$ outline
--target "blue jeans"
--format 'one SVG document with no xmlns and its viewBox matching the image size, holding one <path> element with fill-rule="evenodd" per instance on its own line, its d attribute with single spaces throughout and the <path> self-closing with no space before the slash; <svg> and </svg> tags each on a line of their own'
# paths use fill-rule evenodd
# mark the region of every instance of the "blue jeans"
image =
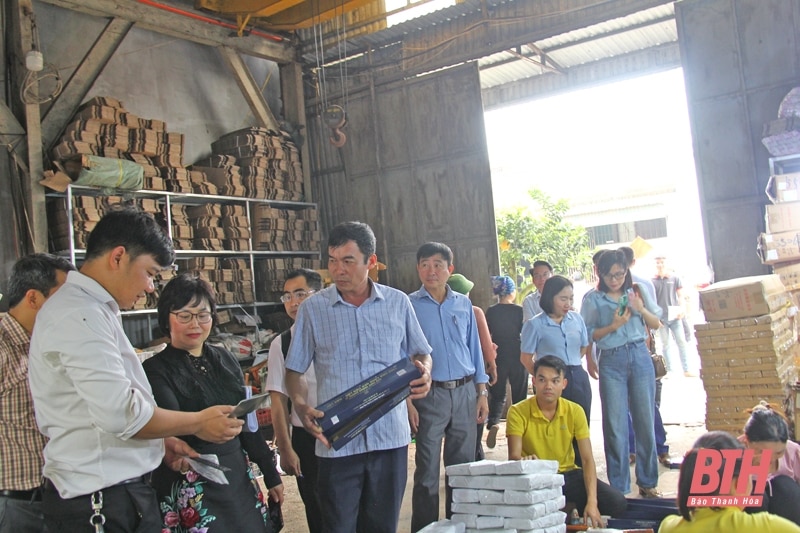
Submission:
<svg viewBox="0 0 800 533">
<path fill-rule="evenodd" d="M 658 481 L 658 465 L 655 444 L 654 424 L 655 376 L 650 354 L 643 340 L 607 350 L 602 350 L 599 362 L 600 381 L 599 386 L 602 407 L 604 446 L 609 481 L 612 486 L 624 494 L 630 493 L 630 474 L 628 451 L 627 414 L 630 410 L 635 435 L 637 460 L 635 469 L 637 485 L 642 488 L 655 488 Z"/>
<path fill-rule="evenodd" d="M 663 347 L 665 360 L 665 365 L 668 371 L 672 371 L 672 344 L 670 340 L 670 332 L 676 343 L 678 348 L 681 364 L 684 372 L 689 372 L 687 346 L 682 322 L 681 318 L 667 322 L 667 325 L 662 325 L 658 331 L 661 343 Z"/>
<path fill-rule="evenodd" d="M 656 404 L 654 415 L 654 424 L 656 447 L 657 454 L 660 455 L 669 452 L 669 447 L 666 443 L 666 433 L 660 413 L 659 407 Z M 629 454 L 635 454 L 636 450 L 635 437 L 631 417 L 629 412 L 628 417 L 628 428 L 629 450 Z"/>
</svg>

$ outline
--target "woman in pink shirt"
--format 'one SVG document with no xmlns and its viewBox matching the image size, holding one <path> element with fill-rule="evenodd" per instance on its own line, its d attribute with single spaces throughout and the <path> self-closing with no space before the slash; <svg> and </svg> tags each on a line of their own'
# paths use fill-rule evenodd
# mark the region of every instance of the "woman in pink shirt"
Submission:
<svg viewBox="0 0 800 533">
<path fill-rule="evenodd" d="M 756 458 L 760 458 L 761 454 L 764 450 L 771 450 L 769 482 L 764 495 L 762 508 L 747 508 L 748 512 L 766 511 L 787 518 L 800 526 L 800 445 L 788 439 L 788 425 L 783 414 L 776 410 L 769 404 L 763 401 L 751 410 L 751 414 L 744 428 L 744 433 L 739 439 L 748 448 L 756 450 Z"/>
</svg>

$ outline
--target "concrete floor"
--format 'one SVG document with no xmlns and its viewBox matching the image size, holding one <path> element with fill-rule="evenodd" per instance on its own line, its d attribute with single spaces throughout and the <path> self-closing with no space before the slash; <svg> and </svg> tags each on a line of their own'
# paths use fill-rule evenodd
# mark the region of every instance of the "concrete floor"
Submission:
<svg viewBox="0 0 800 533">
<path fill-rule="evenodd" d="M 661 412 L 667 433 L 667 441 L 673 455 L 682 455 L 705 430 L 704 422 L 705 410 L 705 395 L 700 378 L 685 378 L 681 375 L 669 375 L 663 382 Z M 306 533 L 307 529 L 303 508 L 294 479 L 284 477 L 286 499 L 283 508 L 285 524 L 284 533 Z M 607 482 L 605 460 L 602 446 L 603 438 L 599 394 L 596 381 L 592 379 L 593 397 L 591 432 L 595 460 L 597 464 L 599 477 Z M 411 511 L 411 491 L 413 483 L 414 461 L 414 445 L 409 446 L 409 462 L 408 481 L 399 523 L 399 532 L 404 533 L 410 531 Z M 663 492 L 665 497 L 675 497 L 678 479 L 678 470 L 670 470 L 660 465 L 659 489 Z M 485 451 L 488 459 L 507 460 L 507 449 L 505 435 L 505 423 L 502 422 L 498 436 L 498 443 L 495 449 Z M 442 480 L 441 486 L 441 516 L 444 517 L 444 484 Z M 635 475 L 631 467 L 632 486 L 635 490 Z M 628 497 L 636 497 L 633 493 Z"/>
</svg>

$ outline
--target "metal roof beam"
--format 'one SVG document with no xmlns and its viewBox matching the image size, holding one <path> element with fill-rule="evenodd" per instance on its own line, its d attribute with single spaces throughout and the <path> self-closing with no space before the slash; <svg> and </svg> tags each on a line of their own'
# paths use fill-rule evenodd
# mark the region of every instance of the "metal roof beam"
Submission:
<svg viewBox="0 0 800 533">
<path fill-rule="evenodd" d="M 214 20 L 189 11 L 185 11 L 150 0 L 116 0 L 112 2 L 105 0 L 38 0 L 44 3 L 94 16 L 123 19 L 133 22 L 136 27 L 185 40 L 209 46 L 227 46 L 245 54 L 281 63 L 287 63 L 295 60 L 295 51 L 293 45 L 287 40 L 280 42 L 259 35 L 255 32 L 239 38 L 235 34 L 236 25 Z M 198 17 L 214 21 L 210 22 L 191 17 Z"/>
<path fill-rule="evenodd" d="M 531 43 L 667 4 L 672 4 L 672 0 L 611 0 L 599 3 L 595 0 L 555 0 L 547 3 L 536 0 L 518 0 L 504 3 L 468 13 L 394 38 L 387 42 L 381 43 L 373 39 L 373 69 L 365 63 L 354 62 L 353 68 L 366 68 L 376 73 L 376 81 L 392 80 L 478 59 L 502 51 L 512 49 L 522 43 Z M 354 53 L 365 50 L 350 50 Z"/>
<path fill-rule="evenodd" d="M 570 68 L 561 74 L 547 74 L 484 89 L 481 91 L 484 109 L 487 110 L 543 97 L 630 78 L 639 75 L 667 70 L 681 66 L 679 46 L 676 41 Z"/>
<path fill-rule="evenodd" d="M 667 22 L 675 22 L 675 15 L 661 17 L 647 21 L 645 21 L 609 31 L 599 34 L 593 35 L 556 45 L 547 47 L 547 52 L 551 52 L 576 46 L 593 42 L 597 40 L 622 34 L 660 24 Z"/>
</svg>

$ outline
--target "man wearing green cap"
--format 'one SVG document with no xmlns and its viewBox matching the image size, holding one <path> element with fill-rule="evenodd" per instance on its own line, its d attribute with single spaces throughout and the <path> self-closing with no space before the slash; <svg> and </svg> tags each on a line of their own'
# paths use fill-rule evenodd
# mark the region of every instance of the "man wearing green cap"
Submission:
<svg viewBox="0 0 800 533">
<path fill-rule="evenodd" d="M 493 342 L 484 311 L 480 307 L 472 305 L 476 319 L 480 343 L 486 372 L 489 377 L 488 387 L 494 386 L 498 378 L 496 361 L 497 355 L 497 345 Z M 470 298 L 470 292 L 474 286 L 474 283 L 461 274 L 457 273 L 450 276 L 447 283 L 453 291 Z M 485 424 L 481 423 L 477 424 L 476 455 L 475 460 L 482 460 L 486 458 L 482 444 L 482 437 Z"/>
<path fill-rule="evenodd" d="M 446 282 L 454 270 L 452 250 L 444 244 L 431 242 L 422 245 L 417 252 L 417 270 L 423 287 L 408 296 L 410 300 L 426 338 L 432 349 L 431 389 L 427 397 L 409 402 L 409 420 L 416 437 L 415 471 L 412 498 L 411 532 L 416 532 L 439 519 L 439 495 L 440 459 L 444 440 L 443 458 L 445 466 L 475 461 L 476 424 L 483 424 L 488 413 L 487 384 L 489 378 L 485 372 L 476 319 L 469 299 L 453 290 Z M 451 488 L 446 488 L 446 515 L 450 517 Z"/>
</svg>

